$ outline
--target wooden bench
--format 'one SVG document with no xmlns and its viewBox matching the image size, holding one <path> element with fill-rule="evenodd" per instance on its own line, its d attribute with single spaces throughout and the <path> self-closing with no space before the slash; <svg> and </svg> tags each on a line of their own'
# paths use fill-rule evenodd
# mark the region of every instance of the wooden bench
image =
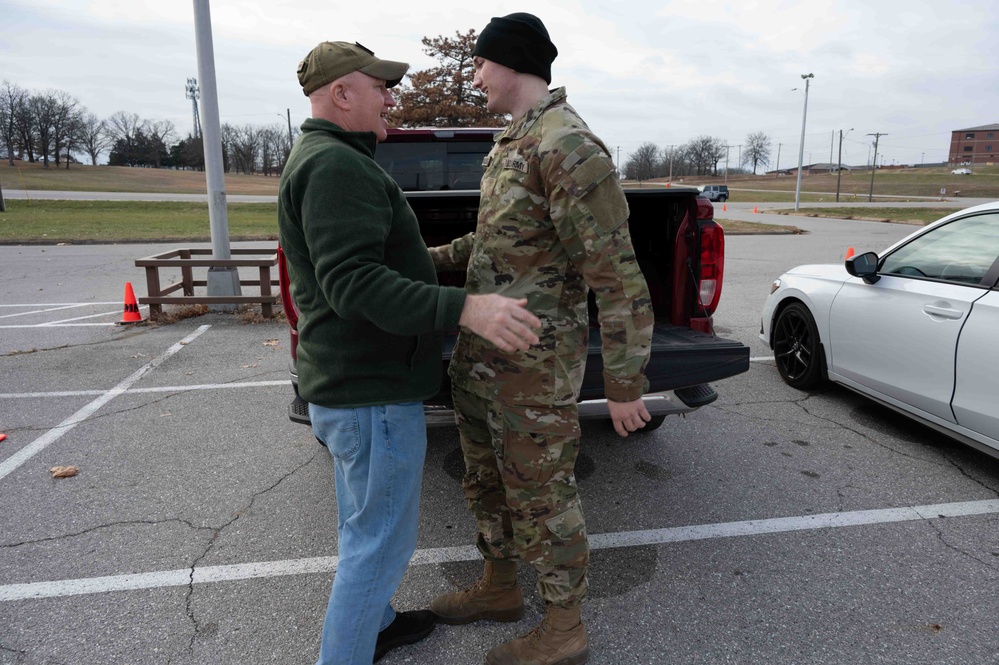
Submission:
<svg viewBox="0 0 999 665">
<path fill-rule="evenodd" d="M 135 260 L 135 266 L 145 268 L 147 291 L 147 296 L 138 298 L 138 303 L 149 305 L 149 317 L 154 320 L 162 314 L 162 304 L 182 305 L 191 304 L 261 304 L 263 317 L 273 317 L 273 304 L 278 303 L 279 295 L 272 293 L 272 286 L 278 286 L 280 281 L 271 278 L 271 268 L 277 265 L 276 248 L 234 248 L 230 250 L 232 258 L 225 260 L 211 259 L 212 248 L 181 248 Z M 240 286 L 259 286 L 259 295 L 233 295 L 221 296 L 195 295 L 195 287 L 207 287 L 208 281 L 194 279 L 193 268 L 210 268 L 214 267 L 259 268 L 259 280 L 239 280 Z M 180 268 L 182 280 L 163 289 L 159 272 L 161 268 Z M 169 295 L 177 291 L 182 291 L 182 295 Z"/>
</svg>

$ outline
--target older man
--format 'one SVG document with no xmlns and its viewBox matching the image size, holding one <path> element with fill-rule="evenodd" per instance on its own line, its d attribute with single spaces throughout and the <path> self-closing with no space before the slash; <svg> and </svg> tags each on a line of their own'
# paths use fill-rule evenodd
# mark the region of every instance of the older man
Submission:
<svg viewBox="0 0 999 665">
<path fill-rule="evenodd" d="M 278 211 L 280 240 L 288 262 L 293 297 L 301 310 L 298 354 L 299 392 L 308 402 L 314 432 L 333 456 L 338 518 L 338 564 L 323 629 L 319 663 L 367 665 L 398 645 L 416 642 L 433 631 L 433 615 L 425 611 L 396 613 L 389 604 L 415 548 L 426 435 L 422 401 L 438 392 L 441 380 L 441 332 L 462 327 L 510 351 L 523 350 L 539 340 L 532 330 L 540 322 L 523 307 L 527 303 L 498 295 L 467 295 L 462 289 L 439 286 L 428 250 L 422 240 L 415 215 L 397 184 L 372 160 L 376 144 L 388 136 L 384 114 L 395 104 L 388 89 L 399 82 L 409 67 L 405 63 L 382 60 L 358 43 L 322 42 L 298 66 L 298 79 L 313 109 L 282 173 Z"/>
<path fill-rule="evenodd" d="M 576 405 L 581 387 L 589 337 L 587 294 L 591 288 L 596 297 L 603 348 L 605 394 L 616 431 L 624 437 L 651 419 L 641 400 L 645 384 L 643 373 L 650 352 L 653 315 L 647 286 L 636 261 L 627 225 L 628 207 L 608 150 L 567 102 L 564 87 L 549 91 L 552 62 L 558 54 L 542 21 L 531 14 L 517 13 L 490 20 L 473 47 L 474 86 L 487 94 L 487 109 L 513 117 L 486 159 L 476 233 L 432 252 L 439 267 L 467 266 L 468 294 L 501 294 L 528 299 L 528 308 L 542 320 L 539 345 L 511 352 L 463 332 L 456 345 L 449 371 L 466 469 L 465 495 L 478 523 L 477 545 L 486 562 L 483 577 L 468 589 L 435 599 L 430 608 L 443 623 L 462 624 L 483 619 L 514 622 L 523 615 L 523 601 L 516 574 L 518 559 L 531 564 L 538 572 L 538 591 L 545 604 L 545 618 L 535 631 L 488 651 L 488 665 L 579 665 L 588 659 L 588 642 L 579 611 L 587 590 L 588 543 L 573 470 L 580 436 Z"/>
</svg>

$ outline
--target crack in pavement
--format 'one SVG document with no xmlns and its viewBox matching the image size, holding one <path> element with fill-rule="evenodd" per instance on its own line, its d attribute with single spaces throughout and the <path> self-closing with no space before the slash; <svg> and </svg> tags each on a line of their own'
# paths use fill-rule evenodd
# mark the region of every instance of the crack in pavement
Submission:
<svg viewBox="0 0 999 665">
<path fill-rule="evenodd" d="M 16 350 L 0 354 L 0 357 L 11 357 L 60 350 L 81 348 L 100 345 L 126 340 L 141 334 L 138 329 L 133 328 L 131 329 L 121 329 L 122 334 L 111 339 L 102 340 L 87 342 L 76 344 L 67 344 L 53 347 L 37 348 L 25 350 Z M 115 327 L 114 323 L 109 323 L 107 327 L 111 328 Z"/>
<path fill-rule="evenodd" d="M 848 425 L 820 415 L 813 413 L 802 403 L 809 398 L 806 398 L 800 401 L 796 400 L 790 402 L 798 407 L 810 416 L 826 422 L 831 423 L 844 430 L 851 432 L 877 446 L 894 453 L 917 461 L 937 466 L 944 467 L 942 463 L 907 453 L 882 442 L 877 439 L 862 432 Z"/>
<path fill-rule="evenodd" d="M 307 460 L 286 473 L 268 487 L 252 495 L 249 502 L 241 508 L 235 511 L 232 519 L 218 527 L 207 527 L 214 531 L 204 551 L 191 563 L 190 574 L 185 599 L 185 611 L 194 628 L 185 653 L 193 656 L 194 644 L 201 630 L 201 626 L 195 615 L 192 605 L 194 590 L 194 576 L 198 563 L 206 557 L 212 549 L 215 543 L 224 530 L 240 519 L 243 514 L 251 510 L 256 500 L 275 489 L 286 480 L 313 462 L 322 451 L 316 450 Z"/>
<path fill-rule="evenodd" d="M 944 536 L 943 531 L 930 518 L 923 521 L 932 528 L 936 532 L 937 538 L 945 547 L 959 554 L 979 563 L 990 570 L 998 570 L 995 566 L 960 548 L 948 542 Z"/>
<path fill-rule="evenodd" d="M 983 481 L 973 477 L 951 457 L 941 452 L 941 456 L 968 479 L 977 484 L 981 487 L 995 494 L 999 495 L 999 490 L 996 489 L 988 485 Z"/>
<path fill-rule="evenodd" d="M 18 665 L 24 662 L 28 654 L 27 650 L 22 650 L 7 646 L 0 642 L 0 652 L 8 652 L 14 654 L 14 660 L 10 661 L 11 665 Z"/>
<path fill-rule="evenodd" d="M 55 541 L 66 539 L 88 534 L 103 529 L 129 525 L 157 525 L 171 523 L 178 523 L 183 524 L 196 531 L 203 530 L 210 530 L 212 527 L 194 525 L 190 521 L 179 518 L 170 518 L 161 520 L 132 520 L 116 522 L 95 526 L 78 532 L 49 537 L 38 539 L 0 545 L 0 549 L 10 549 L 23 546 Z"/>
</svg>

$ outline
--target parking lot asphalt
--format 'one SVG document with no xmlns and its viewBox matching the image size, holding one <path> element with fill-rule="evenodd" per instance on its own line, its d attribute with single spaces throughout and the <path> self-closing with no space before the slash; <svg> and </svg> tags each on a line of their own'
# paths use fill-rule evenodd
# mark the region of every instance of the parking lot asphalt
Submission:
<svg viewBox="0 0 999 665">
<path fill-rule="evenodd" d="M 0 247 L 0 433 L 0 599 L 0 663 L 313 663 L 337 553 L 331 461 L 306 428 L 288 421 L 287 330 L 280 322 L 248 323 L 233 314 L 214 313 L 160 326 L 118 327 L 124 281 L 145 293 L 134 259 L 164 250 L 162 245 Z M 912 231 L 905 225 L 781 218 L 809 231 L 805 235 L 728 237 L 723 298 L 715 319 L 718 333 L 748 343 L 754 360 L 748 373 L 716 384 L 720 400 L 649 434 L 620 439 L 604 423 L 586 423 L 577 473 L 593 547 L 590 596 L 584 610 L 594 663 L 999 663 L 999 463 L 838 387 L 804 394 L 782 384 L 758 335 L 760 311 L 772 279 L 795 264 L 840 261 L 847 246 L 877 250 Z M 423 608 L 434 595 L 469 583 L 481 568 L 471 544 L 474 527 L 461 496 L 462 461 L 454 428 L 430 430 L 418 550 L 394 602 L 399 609 Z M 488 648 L 530 628 L 541 616 L 532 573 L 521 571 L 530 610 L 520 623 L 438 627 L 426 641 L 392 652 L 383 663 L 481 663 Z M 60 464 L 79 467 L 77 476 L 54 480 L 48 470 Z"/>
</svg>

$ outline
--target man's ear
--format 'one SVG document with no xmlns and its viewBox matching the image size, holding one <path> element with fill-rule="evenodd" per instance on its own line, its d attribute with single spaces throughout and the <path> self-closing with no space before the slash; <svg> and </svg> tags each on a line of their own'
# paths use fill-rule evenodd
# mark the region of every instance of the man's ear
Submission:
<svg viewBox="0 0 999 665">
<path fill-rule="evenodd" d="M 350 106 L 349 95 L 349 87 L 342 81 L 338 80 L 330 86 L 329 95 L 334 107 L 343 110 L 348 110 Z"/>
</svg>

